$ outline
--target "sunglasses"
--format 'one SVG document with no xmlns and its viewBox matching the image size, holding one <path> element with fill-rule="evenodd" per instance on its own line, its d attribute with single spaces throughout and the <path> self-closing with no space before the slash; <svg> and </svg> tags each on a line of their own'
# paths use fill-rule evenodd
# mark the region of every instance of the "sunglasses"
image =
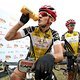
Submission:
<svg viewBox="0 0 80 80">
<path fill-rule="evenodd" d="M 69 24 L 70 27 L 74 27 L 76 25 L 74 24 Z"/>
<path fill-rule="evenodd" d="M 39 14 L 43 17 L 51 16 L 50 17 L 52 16 L 46 12 L 40 12 Z"/>
</svg>

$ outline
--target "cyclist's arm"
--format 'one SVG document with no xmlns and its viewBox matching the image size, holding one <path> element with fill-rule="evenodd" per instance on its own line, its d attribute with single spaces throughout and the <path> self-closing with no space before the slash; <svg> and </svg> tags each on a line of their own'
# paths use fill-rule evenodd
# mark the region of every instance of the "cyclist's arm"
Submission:
<svg viewBox="0 0 80 80">
<path fill-rule="evenodd" d="M 65 40 L 65 34 L 61 36 L 61 43 L 63 51 L 64 58 L 65 56 L 66 58 L 66 51 Z"/>
<path fill-rule="evenodd" d="M 63 41 L 61 41 L 61 43 L 63 51 L 64 53 L 66 51 L 64 47 L 65 42 Z"/>
<path fill-rule="evenodd" d="M 25 14 L 22 14 L 19 21 L 14 27 L 10 29 L 8 33 L 6 34 L 5 39 L 9 41 L 10 40 L 19 39 L 23 37 L 21 35 L 20 32 L 17 31 L 25 24 L 29 21 L 29 14 L 23 15 Z"/>
<path fill-rule="evenodd" d="M 10 41 L 11 40 L 18 39 L 22 38 L 22 37 L 19 31 L 18 31 L 23 25 L 24 24 L 17 23 L 14 27 L 13 25 L 13 29 L 12 27 L 8 32 L 5 37 L 6 40 Z"/>
<path fill-rule="evenodd" d="M 60 41 L 57 42 L 59 43 L 57 43 L 53 46 L 54 50 L 54 52 L 55 62 L 58 62 L 63 60 L 64 59 L 63 54 L 63 49 Z"/>
<path fill-rule="evenodd" d="M 53 36 L 53 45 L 54 55 L 53 53 L 55 60 L 55 62 L 59 62 L 63 60 L 64 56 L 63 58 L 63 49 L 61 44 L 60 37 L 57 31 L 54 31 Z"/>
</svg>

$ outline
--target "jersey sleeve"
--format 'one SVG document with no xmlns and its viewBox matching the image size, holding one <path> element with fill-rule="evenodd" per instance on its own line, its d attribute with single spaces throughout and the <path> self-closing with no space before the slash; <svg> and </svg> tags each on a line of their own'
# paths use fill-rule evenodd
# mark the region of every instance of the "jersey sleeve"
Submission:
<svg viewBox="0 0 80 80">
<path fill-rule="evenodd" d="M 29 27 L 22 29 L 20 32 L 21 36 L 24 37 L 31 35 L 30 34 L 34 29 L 34 27 Z"/>
<path fill-rule="evenodd" d="M 54 45 L 59 44 L 61 44 L 59 33 L 57 31 L 53 31 L 53 43 Z"/>
<path fill-rule="evenodd" d="M 64 41 L 65 39 L 64 35 L 61 36 L 61 41 Z"/>
<path fill-rule="evenodd" d="M 80 42 L 80 32 L 79 34 L 79 44 Z"/>
<path fill-rule="evenodd" d="M 78 53 L 80 53 L 80 32 L 79 35 L 79 42 Z"/>
</svg>

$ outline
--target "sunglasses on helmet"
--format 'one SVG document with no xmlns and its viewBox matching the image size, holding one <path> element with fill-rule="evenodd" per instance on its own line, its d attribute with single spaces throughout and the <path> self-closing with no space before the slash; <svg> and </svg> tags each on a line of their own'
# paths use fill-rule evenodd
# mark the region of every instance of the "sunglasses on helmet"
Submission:
<svg viewBox="0 0 80 80">
<path fill-rule="evenodd" d="M 46 12 L 39 12 L 39 14 L 43 17 L 51 16 L 50 17 L 52 16 Z"/>
</svg>

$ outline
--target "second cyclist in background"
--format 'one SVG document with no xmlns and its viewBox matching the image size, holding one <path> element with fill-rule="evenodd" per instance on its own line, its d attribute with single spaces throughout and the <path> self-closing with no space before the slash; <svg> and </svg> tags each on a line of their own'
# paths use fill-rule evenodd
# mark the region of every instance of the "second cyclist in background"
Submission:
<svg viewBox="0 0 80 80">
<path fill-rule="evenodd" d="M 74 31 L 75 25 L 76 24 L 75 20 L 71 19 L 70 19 L 67 21 L 66 22 L 65 26 L 67 27 L 68 31 L 63 34 L 61 39 L 62 39 L 63 42 L 64 40 L 64 44 L 63 45 L 65 54 L 63 54 L 67 56 L 68 65 L 67 63 L 68 75 L 68 79 L 66 80 L 74 80 L 74 74 L 75 76 L 74 69 L 74 63 L 77 59 L 78 62 L 80 62 L 80 58 L 79 60 L 80 56 L 79 58 L 80 52 L 80 33 L 78 31 Z M 66 52 L 65 53 L 65 51 L 66 51 Z M 80 73 L 80 72 L 79 71 L 79 73 Z"/>
</svg>

